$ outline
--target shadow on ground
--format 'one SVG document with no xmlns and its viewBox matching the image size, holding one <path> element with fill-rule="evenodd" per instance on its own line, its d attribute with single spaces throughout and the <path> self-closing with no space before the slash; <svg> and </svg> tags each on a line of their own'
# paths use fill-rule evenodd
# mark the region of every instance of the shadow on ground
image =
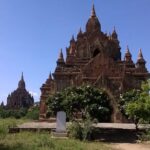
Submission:
<svg viewBox="0 0 150 150">
<path fill-rule="evenodd" d="M 138 139 L 138 135 L 140 135 L 142 131 L 136 132 L 136 130 L 130 129 L 110 129 L 106 128 L 105 130 L 105 128 L 101 129 L 100 128 L 96 128 L 94 132 L 92 137 L 94 137 L 94 140 L 97 140 L 105 142 L 118 143 L 136 143 L 136 142 Z"/>
</svg>

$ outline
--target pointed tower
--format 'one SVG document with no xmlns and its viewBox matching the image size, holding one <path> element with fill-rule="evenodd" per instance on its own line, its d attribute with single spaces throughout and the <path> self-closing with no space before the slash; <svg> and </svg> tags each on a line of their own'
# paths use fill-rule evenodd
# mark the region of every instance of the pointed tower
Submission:
<svg viewBox="0 0 150 150">
<path fill-rule="evenodd" d="M 72 35 L 72 37 L 70 41 L 70 45 L 73 43 L 75 43 L 74 35 Z"/>
<path fill-rule="evenodd" d="M 65 63 L 62 50 L 61 48 L 60 52 L 59 57 L 57 61 L 57 66 L 59 67 L 64 66 Z"/>
<path fill-rule="evenodd" d="M 126 67 L 131 68 L 135 68 L 135 64 L 133 63 L 132 56 L 130 52 L 128 45 L 127 47 L 124 59 Z"/>
<path fill-rule="evenodd" d="M 49 78 L 50 79 L 52 79 L 52 75 L 50 71 Z"/>
<path fill-rule="evenodd" d="M 41 95 L 40 100 L 41 98 L 40 105 L 40 114 L 39 119 L 41 120 L 46 117 L 46 113 L 47 107 L 45 99 L 47 99 L 47 98 L 55 93 L 55 81 L 53 80 L 51 72 L 50 73 L 48 79 L 47 79 L 40 89 L 41 91 Z"/>
<path fill-rule="evenodd" d="M 146 62 L 143 57 L 142 50 L 140 48 L 139 52 L 138 57 L 136 64 L 137 69 L 138 68 L 145 69 L 147 68 L 145 66 Z"/>
<path fill-rule="evenodd" d="M 76 45 L 75 40 L 73 35 L 72 38 L 70 41 L 69 55 L 70 55 L 74 56 L 75 54 Z"/>
<path fill-rule="evenodd" d="M 112 33 L 112 37 L 111 35 L 112 39 L 117 40 L 118 40 L 118 35 L 117 35 L 115 27 L 114 28 L 114 29 Z"/>
<path fill-rule="evenodd" d="M 77 39 L 80 39 L 82 37 L 83 33 L 81 27 L 77 35 Z"/>
<path fill-rule="evenodd" d="M 89 34 L 94 32 L 98 32 L 98 34 L 101 30 L 101 26 L 99 21 L 96 15 L 94 4 L 93 4 L 92 8 L 91 15 L 86 25 L 86 30 L 88 34 L 89 32 Z"/>
<path fill-rule="evenodd" d="M 22 71 L 21 79 L 18 84 L 18 89 L 25 89 L 26 87 L 25 88 L 25 83 L 23 73 Z"/>
<path fill-rule="evenodd" d="M 124 59 L 126 62 L 134 62 L 132 60 L 132 56 L 130 52 L 128 45 L 127 47 Z"/>
</svg>

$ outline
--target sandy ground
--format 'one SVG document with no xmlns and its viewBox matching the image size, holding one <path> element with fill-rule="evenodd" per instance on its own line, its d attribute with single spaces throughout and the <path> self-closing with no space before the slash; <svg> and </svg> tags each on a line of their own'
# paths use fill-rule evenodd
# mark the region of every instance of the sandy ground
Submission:
<svg viewBox="0 0 150 150">
<path fill-rule="evenodd" d="M 120 150 L 150 150 L 150 144 L 144 144 L 130 143 L 114 143 L 116 144 L 112 144 L 112 148 L 114 148 Z"/>
</svg>

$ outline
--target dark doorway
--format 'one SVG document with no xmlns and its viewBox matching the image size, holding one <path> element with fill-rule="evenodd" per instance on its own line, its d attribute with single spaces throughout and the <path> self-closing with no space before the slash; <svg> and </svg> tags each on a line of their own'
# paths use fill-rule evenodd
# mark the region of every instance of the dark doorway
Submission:
<svg viewBox="0 0 150 150">
<path fill-rule="evenodd" d="M 95 49 L 93 54 L 93 58 L 97 56 L 100 52 L 99 49 Z"/>
</svg>

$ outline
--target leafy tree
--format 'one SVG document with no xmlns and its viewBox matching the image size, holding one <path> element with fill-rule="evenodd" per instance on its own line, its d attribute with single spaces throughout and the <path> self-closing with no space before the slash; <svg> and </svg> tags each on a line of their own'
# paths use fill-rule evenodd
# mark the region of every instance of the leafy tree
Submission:
<svg viewBox="0 0 150 150">
<path fill-rule="evenodd" d="M 150 122 L 150 97 L 149 93 L 150 89 L 150 81 L 146 82 L 148 83 L 143 83 L 141 87 L 142 88 L 138 90 L 134 89 L 127 92 L 121 95 L 120 98 L 121 99 L 120 104 L 121 111 L 130 119 L 132 119 L 136 126 L 136 129 L 138 129 L 138 124 L 141 122 Z"/>
<path fill-rule="evenodd" d="M 102 90 L 89 86 L 81 86 L 79 87 L 71 87 L 67 88 L 61 92 L 58 92 L 54 95 L 48 98 L 47 104 L 48 106 L 48 111 L 50 114 L 55 116 L 57 112 L 58 111 L 62 110 L 66 112 L 68 118 L 71 119 L 73 118 L 75 113 L 81 112 L 83 119 L 87 114 L 88 113 L 92 119 L 97 118 L 99 122 L 100 121 L 110 121 L 111 112 L 111 108 L 109 104 L 109 98 L 107 94 L 104 90 Z"/>
</svg>

